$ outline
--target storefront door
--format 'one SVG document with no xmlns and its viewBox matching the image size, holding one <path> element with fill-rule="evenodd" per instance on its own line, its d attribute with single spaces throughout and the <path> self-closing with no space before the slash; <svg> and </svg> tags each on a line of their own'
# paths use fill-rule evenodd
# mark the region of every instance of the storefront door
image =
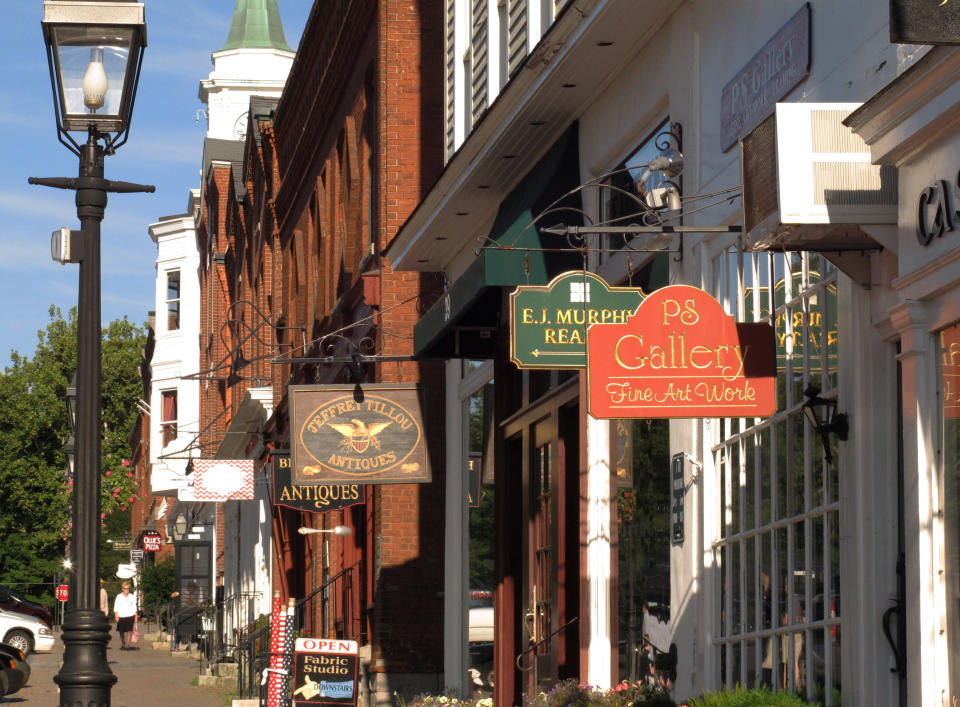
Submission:
<svg viewBox="0 0 960 707">
<path fill-rule="evenodd" d="M 579 656 L 577 630 L 579 575 L 578 535 L 579 493 L 578 452 L 580 444 L 579 408 L 576 401 L 579 388 L 574 379 L 559 392 L 545 396 L 551 400 L 525 410 L 507 426 L 506 472 L 522 476 L 522 486 L 518 484 L 522 499 L 517 517 L 507 521 L 511 537 L 516 537 L 517 557 L 522 568 L 517 603 L 520 630 L 514 653 L 522 692 L 547 690 L 560 679 L 579 674 Z"/>
</svg>

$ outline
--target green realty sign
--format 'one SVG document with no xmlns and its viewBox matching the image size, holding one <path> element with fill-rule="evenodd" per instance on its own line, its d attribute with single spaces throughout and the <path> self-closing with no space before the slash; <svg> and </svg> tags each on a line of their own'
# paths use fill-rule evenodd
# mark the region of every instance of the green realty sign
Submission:
<svg viewBox="0 0 960 707">
<path fill-rule="evenodd" d="M 586 328 L 595 323 L 625 323 L 636 311 L 645 296 L 639 288 L 613 287 L 600 277 L 588 271 L 569 271 L 558 276 L 545 286 L 519 286 L 511 295 L 510 344 L 510 359 L 518 368 L 539 369 L 586 368 Z"/>
</svg>

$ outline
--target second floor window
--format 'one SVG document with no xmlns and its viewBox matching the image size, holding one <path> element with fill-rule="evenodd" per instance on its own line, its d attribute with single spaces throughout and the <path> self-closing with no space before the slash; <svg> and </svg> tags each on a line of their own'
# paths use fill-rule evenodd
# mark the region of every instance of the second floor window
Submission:
<svg viewBox="0 0 960 707">
<path fill-rule="evenodd" d="M 162 446 L 166 446 L 172 441 L 177 438 L 177 391 L 172 390 L 170 391 L 162 391 L 161 429 L 162 441 Z"/>
<path fill-rule="evenodd" d="M 180 270 L 175 270 L 167 272 L 167 288 L 166 295 L 167 317 L 167 331 L 178 331 L 180 327 Z"/>
</svg>

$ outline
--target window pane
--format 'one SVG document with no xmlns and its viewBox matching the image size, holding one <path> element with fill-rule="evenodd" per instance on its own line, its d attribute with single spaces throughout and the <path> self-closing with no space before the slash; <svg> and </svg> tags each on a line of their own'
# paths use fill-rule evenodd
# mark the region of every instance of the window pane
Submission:
<svg viewBox="0 0 960 707">
<path fill-rule="evenodd" d="M 741 582 L 740 542 L 731 545 L 729 549 L 729 558 L 731 562 L 731 601 L 732 605 L 731 628 L 731 634 L 739 634 L 741 631 Z"/>
<path fill-rule="evenodd" d="M 801 521 L 792 525 L 793 535 L 792 578 L 791 589 L 790 624 L 802 623 L 805 618 L 804 600 L 806 595 L 805 588 L 806 578 L 805 555 L 805 522 Z"/>
<path fill-rule="evenodd" d="M 811 565 L 810 572 L 813 582 L 813 593 L 811 610 L 814 622 L 824 619 L 824 564 L 824 545 L 823 541 L 824 527 L 823 516 L 811 519 L 812 530 L 811 547 Z"/>
<path fill-rule="evenodd" d="M 732 533 L 740 533 L 742 528 L 741 521 L 741 464 L 739 450 L 739 442 L 735 442 L 729 446 L 729 467 L 731 479 Z"/>
<path fill-rule="evenodd" d="M 171 271 L 167 273 L 167 327 L 168 331 L 174 331 L 179 329 L 180 325 L 180 271 Z"/>
<path fill-rule="evenodd" d="M 758 451 L 760 490 L 760 522 L 765 525 L 772 521 L 772 515 L 771 510 L 772 506 L 771 459 L 771 428 L 767 427 L 760 433 L 760 443 Z"/>
</svg>

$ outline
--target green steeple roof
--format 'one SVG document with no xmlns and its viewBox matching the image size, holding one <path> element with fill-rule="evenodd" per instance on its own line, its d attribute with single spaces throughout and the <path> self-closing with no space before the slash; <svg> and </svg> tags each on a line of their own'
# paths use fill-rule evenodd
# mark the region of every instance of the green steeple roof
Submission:
<svg viewBox="0 0 960 707">
<path fill-rule="evenodd" d="M 237 0 L 230 31 L 226 43 L 219 51 L 243 48 L 270 48 L 289 51 L 293 51 L 286 41 L 284 35 L 277 0 Z"/>
</svg>

